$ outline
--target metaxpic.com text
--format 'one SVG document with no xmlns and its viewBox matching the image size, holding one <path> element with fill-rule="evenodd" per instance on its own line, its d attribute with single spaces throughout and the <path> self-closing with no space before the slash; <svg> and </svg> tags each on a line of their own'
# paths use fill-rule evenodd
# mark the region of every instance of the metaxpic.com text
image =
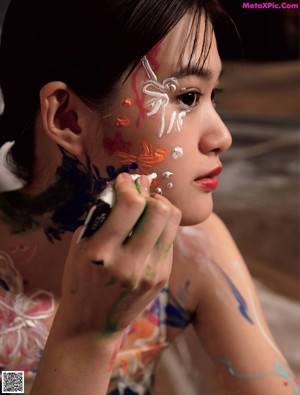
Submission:
<svg viewBox="0 0 300 395">
<path fill-rule="evenodd" d="M 273 2 L 264 2 L 260 3 L 254 2 L 256 3 L 250 2 L 243 2 L 242 4 L 242 8 L 245 9 L 297 9 L 299 8 L 299 4 L 298 3 L 294 3 L 278 2 L 279 3 Z"/>
</svg>

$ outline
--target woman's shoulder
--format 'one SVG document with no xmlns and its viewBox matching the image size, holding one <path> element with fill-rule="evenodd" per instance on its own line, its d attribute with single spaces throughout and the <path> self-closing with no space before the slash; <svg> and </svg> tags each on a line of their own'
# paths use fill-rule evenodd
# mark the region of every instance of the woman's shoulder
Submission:
<svg viewBox="0 0 300 395">
<path fill-rule="evenodd" d="M 174 243 L 174 261 L 172 269 L 172 273 L 169 286 L 171 294 L 184 294 L 186 304 L 190 310 L 196 310 L 199 301 L 210 287 L 218 276 L 218 273 L 224 273 L 237 279 L 239 273 L 248 271 L 244 261 L 227 227 L 217 214 L 212 213 L 207 220 L 200 224 L 193 226 L 185 227 L 181 227 Z"/>
<path fill-rule="evenodd" d="M 213 213 L 203 222 L 193 226 L 181 227 L 175 241 L 176 254 L 177 254 L 196 258 L 189 260 L 192 265 L 197 257 L 202 256 L 219 261 L 222 256 L 222 260 L 231 255 L 236 255 L 240 256 L 237 245 L 235 243 L 227 227 L 220 217 L 217 214 Z"/>
</svg>

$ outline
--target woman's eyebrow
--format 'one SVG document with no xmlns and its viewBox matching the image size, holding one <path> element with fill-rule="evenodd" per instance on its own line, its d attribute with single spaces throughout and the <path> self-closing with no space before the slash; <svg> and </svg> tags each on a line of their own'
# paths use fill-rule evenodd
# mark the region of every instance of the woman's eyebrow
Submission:
<svg viewBox="0 0 300 395">
<path fill-rule="evenodd" d="M 195 65 L 188 65 L 178 69 L 172 76 L 178 79 L 191 76 L 195 76 L 202 79 L 207 80 L 207 81 L 212 79 L 213 78 L 215 73 L 211 70 L 206 68 L 199 68 L 199 66 Z M 221 69 L 217 79 L 219 79 L 223 73 L 223 69 Z"/>
</svg>

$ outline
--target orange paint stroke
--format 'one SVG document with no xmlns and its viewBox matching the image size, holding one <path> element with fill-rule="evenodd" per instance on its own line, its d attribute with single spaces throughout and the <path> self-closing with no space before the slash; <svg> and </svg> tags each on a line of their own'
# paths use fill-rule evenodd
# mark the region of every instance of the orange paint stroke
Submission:
<svg viewBox="0 0 300 395">
<path fill-rule="evenodd" d="M 123 105 L 123 106 L 127 107 L 131 107 L 132 103 L 131 99 L 129 98 L 125 98 L 122 103 Z"/>
<path fill-rule="evenodd" d="M 147 140 L 142 139 L 138 141 L 142 148 L 142 152 L 136 156 L 136 155 L 129 154 L 126 152 L 116 152 L 116 156 L 120 158 L 122 164 L 129 165 L 135 162 L 138 164 L 138 170 L 142 172 L 142 174 L 148 174 L 147 169 L 155 165 L 160 163 L 166 159 L 168 151 L 163 147 L 159 147 L 155 151 Z"/>
<path fill-rule="evenodd" d="M 124 116 L 120 116 L 116 118 L 115 123 L 117 126 L 128 127 L 130 126 L 130 119 L 128 117 Z"/>
</svg>

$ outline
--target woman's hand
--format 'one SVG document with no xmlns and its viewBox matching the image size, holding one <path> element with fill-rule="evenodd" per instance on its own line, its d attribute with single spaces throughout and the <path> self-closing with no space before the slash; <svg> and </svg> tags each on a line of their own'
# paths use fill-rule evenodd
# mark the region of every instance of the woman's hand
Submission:
<svg viewBox="0 0 300 395">
<path fill-rule="evenodd" d="M 181 217 L 181 212 L 160 195 L 149 197 L 149 187 L 147 177 L 142 177 L 136 181 L 140 184 L 139 193 L 129 174 L 123 173 L 117 177 L 115 186 L 117 195 L 117 201 L 109 217 L 100 229 L 89 238 L 83 239 L 77 244 L 78 231 L 74 235 L 66 262 L 63 280 L 62 298 L 59 309 L 63 320 L 63 325 L 70 335 L 96 333 L 101 337 L 122 332 L 139 314 L 159 292 L 168 280 L 172 265 L 172 244 L 177 232 Z"/>
</svg>

